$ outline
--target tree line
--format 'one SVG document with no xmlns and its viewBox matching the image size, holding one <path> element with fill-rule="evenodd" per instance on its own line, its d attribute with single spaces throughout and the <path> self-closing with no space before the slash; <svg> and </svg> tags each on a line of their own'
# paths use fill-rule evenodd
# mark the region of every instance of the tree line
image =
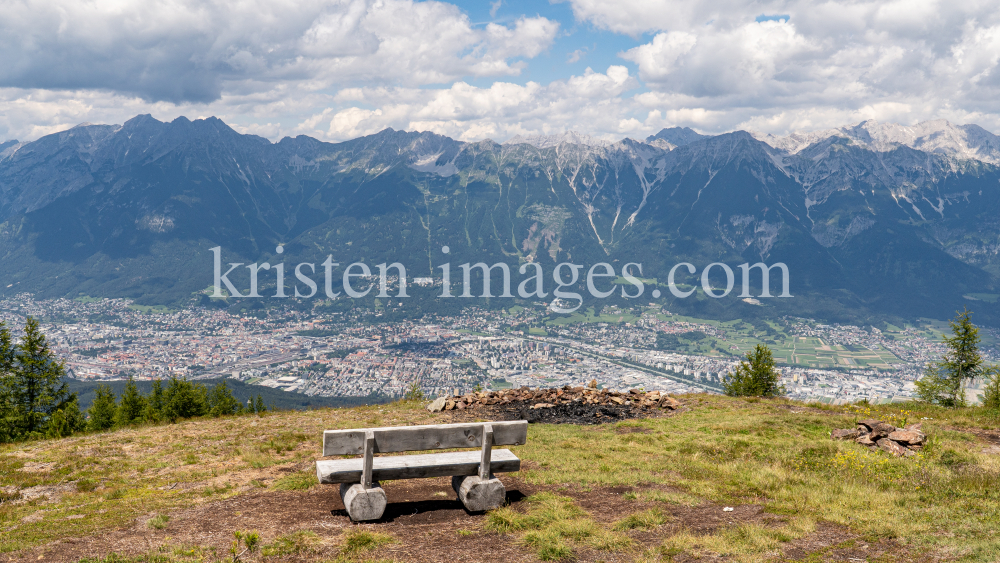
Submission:
<svg viewBox="0 0 1000 563">
<path fill-rule="evenodd" d="M 203 416 L 226 416 L 267 412 L 260 395 L 244 404 L 236 399 L 224 381 L 212 387 L 172 377 L 165 382 L 154 381 L 150 394 L 141 394 L 131 377 L 119 398 L 108 385 L 98 386 L 93 404 L 85 411 L 81 410 L 76 394 L 69 391 L 64 379 L 66 373 L 64 363 L 57 360 L 35 318 L 28 317 L 24 326 L 24 334 L 17 343 L 4 323 L 0 321 L 0 443 L 32 439 L 65 437 L 79 432 L 100 431 L 146 423 L 153 424 Z"/>
</svg>

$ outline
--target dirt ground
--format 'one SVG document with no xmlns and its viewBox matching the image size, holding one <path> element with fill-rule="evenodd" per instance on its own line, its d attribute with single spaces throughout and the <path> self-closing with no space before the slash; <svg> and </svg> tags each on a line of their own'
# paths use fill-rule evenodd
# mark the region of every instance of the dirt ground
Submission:
<svg viewBox="0 0 1000 563">
<path fill-rule="evenodd" d="M 231 498 L 169 513 L 169 521 L 164 529 L 151 529 L 146 522 L 156 514 L 142 515 L 129 527 L 89 537 L 61 540 L 34 550 L 2 557 L 16 562 L 72 562 L 84 558 L 103 557 L 113 552 L 125 556 L 151 552 L 162 546 L 199 546 L 216 550 L 209 560 L 224 558 L 236 530 L 258 530 L 265 543 L 290 532 L 308 530 L 318 534 L 320 541 L 310 553 L 285 558 L 300 561 L 322 561 L 336 558 L 341 531 L 355 527 L 386 533 L 399 540 L 370 554 L 372 558 L 385 558 L 401 561 L 446 562 L 456 561 L 503 563 L 538 561 L 534 553 L 510 537 L 482 531 L 485 514 L 467 513 L 450 488 L 450 478 L 385 482 L 389 503 L 382 521 L 360 524 L 350 522 L 334 486 L 316 486 L 304 491 L 249 490 Z M 768 527 L 781 525 L 781 518 L 763 511 L 759 505 L 734 506 L 730 512 L 715 504 L 688 506 L 649 502 L 628 498 L 625 493 L 654 489 L 669 490 L 661 486 L 647 486 L 583 489 L 575 486 L 541 487 L 525 483 L 513 475 L 503 475 L 509 504 L 520 511 L 523 498 L 544 489 L 573 498 L 597 522 L 606 524 L 655 505 L 671 516 L 669 522 L 655 530 L 630 532 L 640 549 L 654 547 L 673 534 L 686 530 L 697 535 L 714 533 L 724 527 L 753 522 Z M 814 534 L 789 543 L 784 554 L 775 554 L 777 561 L 856 561 L 918 560 L 901 553 L 898 544 L 865 542 L 848 530 L 822 523 Z M 633 561 L 637 552 L 611 553 L 584 548 L 575 551 L 575 561 Z M 684 553 L 674 555 L 672 561 L 723 561 L 727 558 L 694 559 Z"/>
</svg>

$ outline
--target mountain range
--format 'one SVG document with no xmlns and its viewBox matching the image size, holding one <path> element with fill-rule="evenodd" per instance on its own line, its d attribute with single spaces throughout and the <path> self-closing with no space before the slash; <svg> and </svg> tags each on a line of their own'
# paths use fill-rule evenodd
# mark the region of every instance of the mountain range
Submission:
<svg viewBox="0 0 1000 563">
<path fill-rule="evenodd" d="M 341 264 L 403 262 L 410 277 L 439 276 L 441 263 L 482 262 L 541 263 L 549 273 L 556 263 L 643 265 L 642 278 L 663 291 L 658 301 L 669 310 L 719 318 L 789 314 L 837 321 L 864 322 L 885 318 L 948 318 L 967 304 L 982 322 L 1000 322 L 1000 259 L 1000 138 L 979 127 L 932 120 L 912 127 L 866 121 L 856 126 L 780 137 L 743 131 L 707 136 L 685 128 L 668 128 L 644 140 L 606 141 L 571 132 L 556 136 L 515 137 L 507 142 L 462 142 L 431 133 L 387 130 L 346 142 L 329 143 L 303 136 L 276 141 L 238 133 L 217 118 L 163 122 L 142 114 L 120 125 L 82 125 L 26 143 L 0 142 L 0 290 L 7 294 L 29 291 L 41 297 L 121 296 L 149 304 L 205 300 L 204 291 L 214 283 L 211 248 L 221 246 L 224 263 L 285 262 L 288 278 L 298 262 L 321 263 L 328 254 Z M 701 284 L 697 277 L 709 263 L 726 263 L 736 272 L 735 291 L 716 300 L 699 291 L 687 299 L 674 298 L 666 286 L 667 272 L 680 261 L 696 265 L 699 274 L 682 273 L 684 288 Z M 793 298 L 740 299 L 740 263 L 787 264 Z M 710 278 L 714 288 L 727 285 L 720 267 Z M 646 290 L 641 303 L 656 302 Z M 511 299 L 489 300 L 509 307 Z"/>
</svg>

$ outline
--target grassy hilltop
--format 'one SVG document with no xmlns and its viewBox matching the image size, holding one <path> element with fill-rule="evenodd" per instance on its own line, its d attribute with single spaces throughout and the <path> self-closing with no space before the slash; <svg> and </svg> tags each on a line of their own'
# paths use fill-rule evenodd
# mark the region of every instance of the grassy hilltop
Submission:
<svg viewBox="0 0 1000 563">
<path fill-rule="evenodd" d="M 445 478 L 384 483 L 390 502 L 384 521 L 359 525 L 349 522 L 334 486 L 317 485 L 314 471 L 323 429 L 451 422 L 455 413 L 430 414 L 417 402 L 191 421 L 0 447 L 0 559 L 14 561 L 82 561 L 109 563 L 232 561 L 233 532 L 259 532 L 259 546 L 251 551 L 239 542 L 238 561 L 527 561 L 548 560 L 611 561 L 997 561 L 1000 557 L 1000 441 L 996 420 L 974 409 L 947 410 L 917 405 L 872 408 L 821 407 L 786 401 L 691 395 L 681 397 L 685 408 L 671 416 L 592 426 L 531 424 L 526 445 L 512 448 L 524 461 L 521 473 L 502 475 L 511 505 L 484 515 L 465 513 Z M 896 423 L 922 421 L 931 442 L 919 457 L 896 459 L 853 443 L 831 441 L 829 432 L 873 415 Z"/>
</svg>

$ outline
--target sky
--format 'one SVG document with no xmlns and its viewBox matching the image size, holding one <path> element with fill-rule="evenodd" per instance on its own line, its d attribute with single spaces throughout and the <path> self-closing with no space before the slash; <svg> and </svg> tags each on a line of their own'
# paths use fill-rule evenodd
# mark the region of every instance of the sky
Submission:
<svg viewBox="0 0 1000 563">
<path fill-rule="evenodd" d="M 870 119 L 907 125 L 938 118 L 1000 132 L 1000 13 L 994 1 L 734 0 L 701 1 L 611 0 L 472 0 L 455 2 L 391 0 L 0 0 L 0 140 L 28 141 L 83 123 L 119 123 L 144 112 L 160 120 L 217 116 L 237 130 L 273 139 L 304 134 L 326 141 L 342 141 L 386 129 L 430 131 L 469 141 L 575 131 L 605 139 L 643 138 L 665 127 L 682 126 L 708 134 L 743 129 L 779 135 L 851 125 Z"/>
</svg>

